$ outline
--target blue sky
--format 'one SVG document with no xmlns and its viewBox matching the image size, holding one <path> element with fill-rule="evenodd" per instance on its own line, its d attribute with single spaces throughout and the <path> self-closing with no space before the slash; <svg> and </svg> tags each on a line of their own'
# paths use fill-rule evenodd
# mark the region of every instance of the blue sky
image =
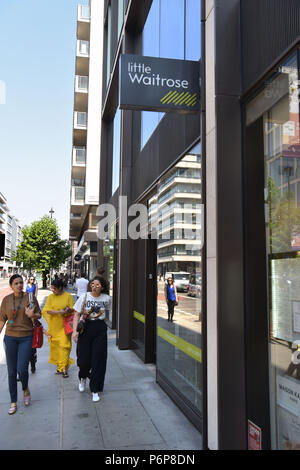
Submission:
<svg viewBox="0 0 300 470">
<path fill-rule="evenodd" d="M 77 4 L 88 4 L 88 0 L 0 0 L 0 81 L 5 82 L 6 94 L 6 103 L 0 105 L 0 190 L 6 198 L 11 211 L 20 221 L 22 225 L 30 223 L 48 213 L 52 206 L 55 211 L 54 216 L 57 220 L 63 238 L 68 238 L 69 224 L 70 177 L 72 138 L 72 124 L 75 60 Z"/>
</svg>

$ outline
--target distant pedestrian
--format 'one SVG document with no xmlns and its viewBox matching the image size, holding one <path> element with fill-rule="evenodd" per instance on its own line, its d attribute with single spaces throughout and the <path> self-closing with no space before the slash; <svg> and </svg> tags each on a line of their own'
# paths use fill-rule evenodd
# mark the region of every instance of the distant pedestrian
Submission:
<svg viewBox="0 0 300 470">
<path fill-rule="evenodd" d="M 76 282 L 75 286 L 77 290 L 77 298 L 86 293 L 88 288 L 89 282 L 86 278 L 85 274 L 83 273 L 80 278 L 77 279 Z"/>
<path fill-rule="evenodd" d="M 29 294 L 23 292 L 23 288 L 24 284 L 21 275 L 16 274 L 10 277 L 9 283 L 13 293 L 3 298 L 0 310 L 0 334 L 6 322 L 7 324 L 4 340 L 8 373 L 9 389 L 11 400 L 11 405 L 8 412 L 11 415 L 15 413 L 17 409 L 17 373 L 21 382 L 24 396 L 24 405 L 29 407 L 31 398 L 30 391 L 28 387 L 28 367 L 31 355 L 33 334 L 33 321 L 41 317 L 40 309 L 36 299 L 33 295 L 34 308 L 29 308 Z"/>
<path fill-rule="evenodd" d="M 96 275 L 102 278 L 104 278 L 105 271 L 104 267 L 98 267 L 96 273 L 97 273 Z"/>
<path fill-rule="evenodd" d="M 73 299 L 71 294 L 63 291 L 63 281 L 59 279 L 54 279 L 51 284 L 51 288 L 52 294 L 49 295 L 44 306 L 42 313 L 48 324 L 48 334 L 50 346 L 50 352 L 49 363 L 56 365 L 56 374 L 62 374 L 64 378 L 69 377 L 68 372 L 69 366 L 74 363 L 74 360 L 70 358 L 71 346 L 71 335 L 67 335 L 65 334 L 63 317 L 69 315 L 73 310 Z"/>
<path fill-rule="evenodd" d="M 178 304 L 178 299 L 177 290 L 172 277 L 169 277 L 165 286 L 165 299 L 168 306 L 168 321 L 169 321 L 173 322 L 174 310 L 175 305 Z"/>
<path fill-rule="evenodd" d="M 103 391 L 106 370 L 107 356 L 107 326 L 105 322 L 106 312 L 110 310 L 111 306 L 111 298 L 109 294 L 106 281 L 98 276 L 95 276 L 90 283 L 92 291 L 82 295 L 77 301 L 74 306 L 73 340 L 77 343 L 77 364 L 79 368 L 79 392 L 85 391 L 86 379 L 90 378 L 90 390 L 92 394 L 92 399 L 95 403 L 100 400 L 99 393 Z M 84 331 L 81 335 L 76 332 L 79 319 L 83 320 L 85 316 L 84 325 Z"/>
<path fill-rule="evenodd" d="M 38 285 L 35 280 L 35 276 L 30 276 L 27 281 L 26 292 L 33 295 L 37 298 L 38 292 Z M 36 369 L 37 357 L 37 352 L 36 348 L 32 348 L 31 359 L 30 357 L 31 371 L 33 373 L 35 373 Z"/>
</svg>

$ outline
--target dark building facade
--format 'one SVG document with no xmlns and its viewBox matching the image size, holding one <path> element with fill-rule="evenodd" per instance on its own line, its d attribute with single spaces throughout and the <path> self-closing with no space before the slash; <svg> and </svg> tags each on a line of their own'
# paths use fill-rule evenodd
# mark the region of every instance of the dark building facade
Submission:
<svg viewBox="0 0 300 470">
<path fill-rule="evenodd" d="M 300 301 L 298 285 L 298 210 L 300 198 L 300 176 L 297 159 L 300 154 L 299 129 L 299 50 L 300 8 L 297 0 L 129 0 L 106 0 L 104 11 L 104 48 L 100 178 L 100 204 L 112 204 L 116 209 L 115 219 L 109 223 L 108 236 L 98 243 L 99 264 L 104 265 L 113 297 L 113 310 L 108 322 L 117 332 L 117 343 L 120 349 L 133 348 L 143 361 L 156 364 L 157 381 L 203 434 L 203 446 L 213 449 L 288 448 L 298 445 L 298 403 L 290 403 L 287 390 L 298 396 L 297 359 L 298 320 Z M 198 62 L 201 81 L 201 112 L 190 114 L 119 110 L 119 60 L 122 53 Z M 147 212 L 147 235 L 137 239 L 126 236 L 127 227 L 134 219 L 133 204 L 141 204 Z M 174 322 L 168 322 L 168 309 L 165 299 L 165 279 L 172 276 L 178 291 L 178 304 L 175 308 Z"/>
</svg>

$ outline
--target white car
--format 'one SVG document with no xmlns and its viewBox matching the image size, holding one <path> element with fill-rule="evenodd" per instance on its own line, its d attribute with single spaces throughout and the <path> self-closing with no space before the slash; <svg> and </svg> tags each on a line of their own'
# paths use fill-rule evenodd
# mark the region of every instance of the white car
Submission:
<svg viewBox="0 0 300 470">
<path fill-rule="evenodd" d="M 165 275 L 165 279 L 166 283 L 169 277 L 172 277 L 173 279 L 178 292 L 182 291 L 183 292 L 187 292 L 188 290 L 189 279 L 190 273 L 182 271 L 178 271 L 180 272 L 167 272 Z"/>
</svg>

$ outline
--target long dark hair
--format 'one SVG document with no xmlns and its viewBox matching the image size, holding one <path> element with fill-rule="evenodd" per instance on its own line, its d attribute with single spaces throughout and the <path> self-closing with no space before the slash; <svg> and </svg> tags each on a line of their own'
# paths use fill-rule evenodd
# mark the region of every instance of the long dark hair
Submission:
<svg viewBox="0 0 300 470">
<path fill-rule="evenodd" d="M 102 288 L 101 294 L 102 293 L 109 295 L 109 291 L 108 282 L 103 278 L 99 276 L 95 276 L 89 283 L 89 287 L 91 286 L 92 282 L 96 280 L 101 284 Z"/>
</svg>

